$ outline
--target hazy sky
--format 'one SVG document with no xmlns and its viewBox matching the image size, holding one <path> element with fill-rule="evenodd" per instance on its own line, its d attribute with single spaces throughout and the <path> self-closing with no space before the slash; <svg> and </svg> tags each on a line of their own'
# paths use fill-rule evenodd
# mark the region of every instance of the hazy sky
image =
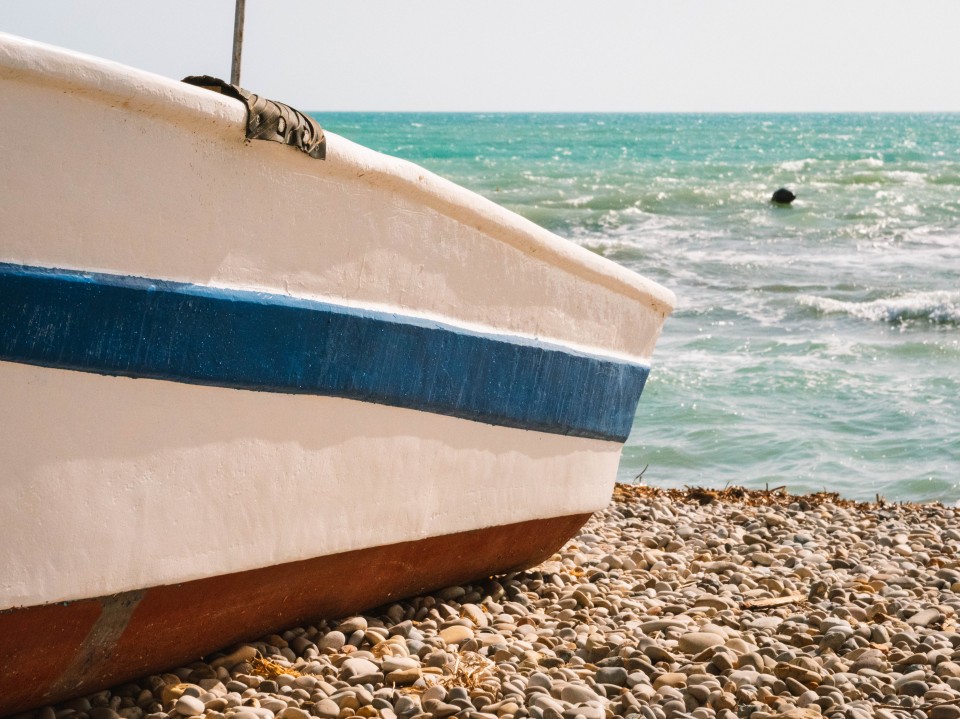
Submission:
<svg viewBox="0 0 960 719">
<path fill-rule="evenodd" d="M 620 111 L 960 111 L 960 0 L 802 0 L 790 3 L 771 0 L 596 0 L 576 2 L 569 0 L 248 0 L 242 84 L 256 92 L 307 110 Z M 0 0 L 0 30 L 104 57 L 178 79 L 187 74 L 212 74 L 229 78 L 234 0 Z"/>
</svg>

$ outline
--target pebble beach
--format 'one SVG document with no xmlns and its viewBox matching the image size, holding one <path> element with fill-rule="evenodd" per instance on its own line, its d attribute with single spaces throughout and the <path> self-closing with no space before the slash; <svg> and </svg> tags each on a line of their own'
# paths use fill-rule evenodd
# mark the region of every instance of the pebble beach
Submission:
<svg viewBox="0 0 960 719">
<path fill-rule="evenodd" d="M 611 506 L 596 515 L 552 558 L 531 570 L 437 591 L 351 617 L 324 620 L 234 646 L 195 663 L 19 716 L 34 719 L 299 719 L 452 717 L 561 719 L 631 717 L 647 719 L 896 718 L 960 719 L 960 523 L 956 509 L 937 504 L 854 503 L 829 492 L 796 497 L 780 490 L 665 490 L 618 484 Z"/>
</svg>

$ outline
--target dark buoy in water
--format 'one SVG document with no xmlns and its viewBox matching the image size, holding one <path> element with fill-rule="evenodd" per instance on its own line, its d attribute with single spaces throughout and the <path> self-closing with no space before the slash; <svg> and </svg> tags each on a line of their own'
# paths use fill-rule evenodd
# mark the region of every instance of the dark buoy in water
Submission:
<svg viewBox="0 0 960 719">
<path fill-rule="evenodd" d="M 790 205 L 797 197 L 789 190 L 785 188 L 778 188 L 773 194 L 771 200 L 774 204 L 783 205 Z"/>
</svg>

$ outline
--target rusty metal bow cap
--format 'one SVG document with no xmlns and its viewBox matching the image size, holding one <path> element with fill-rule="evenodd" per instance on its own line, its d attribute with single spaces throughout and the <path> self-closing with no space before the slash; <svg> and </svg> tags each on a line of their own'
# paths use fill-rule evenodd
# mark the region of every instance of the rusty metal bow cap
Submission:
<svg viewBox="0 0 960 719">
<path fill-rule="evenodd" d="M 242 88 L 211 76 L 187 76 L 183 82 L 223 94 L 244 102 L 248 110 L 246 136 L 248 140 L 257 139 L 283 143 L 297 148 L 315 159 L 325 159 L 326 143 L 322 128 L 315 120 L 304 113 L 285 104 L 261 97 Z"/>
</svg>

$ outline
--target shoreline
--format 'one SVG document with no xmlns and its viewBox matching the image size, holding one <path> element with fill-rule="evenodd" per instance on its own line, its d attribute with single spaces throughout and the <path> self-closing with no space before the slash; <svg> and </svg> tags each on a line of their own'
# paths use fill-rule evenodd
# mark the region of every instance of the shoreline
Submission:
<svg viewBox="0 0 960 719">
<path fill-rule="evenodd" d="M 796 497 L 782 490 L 672 489 L 617 484 L 611 506 L 595 515 L 553 558 L 528 571 L 441 590 L 337 621 L 322 621 L 233 647 L 185 667 L 17 716 L 41 719 L 161 719 L 202 715 L 214 719 L 332 719 L 342 717 L 532 717 L 536 719 L 605 719 L 616 716 L 658 719 L 866 717 L 960 719 L 960 526 L 956 509 L 937 504 L 862 503 L 827 492 Z"/>
</svg>

